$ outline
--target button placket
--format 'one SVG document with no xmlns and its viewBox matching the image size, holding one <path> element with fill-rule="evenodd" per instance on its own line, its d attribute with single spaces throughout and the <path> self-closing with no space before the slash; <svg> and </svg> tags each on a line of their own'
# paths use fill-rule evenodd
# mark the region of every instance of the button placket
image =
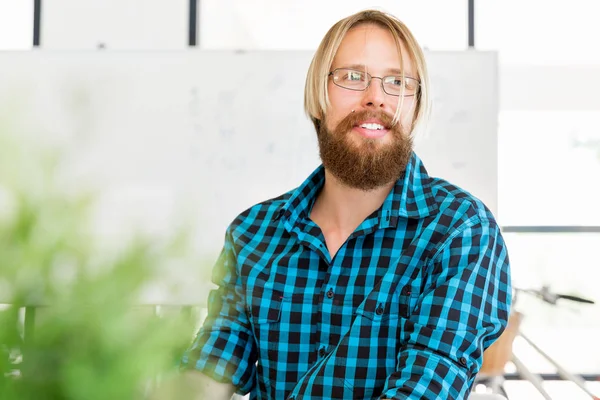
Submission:
<svg viewBox="0 0 600 400">
<path fill-rule="evenodd" d="M 324 358 L 327 354 L 327 345 L 330 340 L 330 329 L 326 326 L 321 326 L 322 321 L 328 319 L 332 313 L 333 302 L 331 300 L 336 296 L 333 290 L 333 286 L 329 286 L 325 282 L 321 289 L 320 304 L 321 313 L 319 314 L 320 320 L 318 329 L 318 340 L 316 344 L 318 346 L 315 350 L 318 358 Z"/>
<path fill-rule="evenodd" d="M 327 351 L 325 347 L 323 345 L 318 351 L 318 353 L 320 357 L 324 357 L 327 353 Z"/>
</svg>

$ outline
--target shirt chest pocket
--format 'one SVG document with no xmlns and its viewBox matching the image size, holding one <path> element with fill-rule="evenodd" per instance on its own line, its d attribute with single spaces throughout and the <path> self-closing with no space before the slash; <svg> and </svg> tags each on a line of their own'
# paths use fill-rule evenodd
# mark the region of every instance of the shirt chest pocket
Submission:
<svg viewBox="0 0 600 400">
<path fill-rule="evenodd" d="M 390 320 L 397 320 L 400 318 L 408 319 L 418 307 L 418 299 L 419 293 L 413 290 L 412 285 L 406 285 L 399 290 L 399 292 L 391 296 L 385 301 L 379 300 L 376 292 L 364 301 L 364 302 L 356 311 L 357 315 L 373 322 L 384 322 Z"/>
<path fill-rule="evenodd" d="M 255 287 L 248 297 L 247 306 L 247 310 L 249 318 L 254 325 L 260 325 L 279 322 L 281 318 L 281 311 L 284 300 L 283 292 L 265 288 Z"/>
<path fill-rule="evenodd" d="M 249 295 L 247 302 L 247 311 L 255 339 L 258 346 L 259 353 L 269 352 L 267 357 L 273 357 L 272 351 L 279 348 L 281 340 L 286 338 L 281 336 L 285 330 L 282 326 L 282 315 L 284 304 L 288 303 L 289 299 L 284 298 L 283 292 L 271 289 L 260 287 L 254 287 Z"/>
<path fill-rule="evenodd" d="M 418 305 L 419 297 L 420 293 L 414 289 L 411 285 L 407 285 L 402 287 L 400 291 L 400 295 L 398 296 L 399 302 L 398 312 L 401 317 L 407 319 L 418 309 Z"/>
</svg>

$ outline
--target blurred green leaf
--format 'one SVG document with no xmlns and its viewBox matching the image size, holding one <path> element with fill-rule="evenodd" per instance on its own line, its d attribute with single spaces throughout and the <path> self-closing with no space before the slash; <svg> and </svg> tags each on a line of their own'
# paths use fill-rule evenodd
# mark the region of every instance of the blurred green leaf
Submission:
<svg viewBox="0 0 600 400">
<path fill-rule="evenodd" d="M 183 229 L 166 242 L 158 243 L 139 235 L 116 251 L 107 252 L 96 245 L 89 223 L 94 197 L 91 193 L 68 194 L 61 190 L 55 176 L 61 160 L 60 153 L 15 140 L 0 127 L 0 302 L 13 305 L 0 311 L 0 400 L 75 399 L 142 399 L 159 376 L 176 372 L 179 358 L 192 338 L 196 322 L 193 314 L 173 310 L 158 318 L 153 307 L 137 306 L 140 293 L 172 259 L 188 255 L 189 232 Z M 26 305 L 37 305 L 35 331 L 32 343 L 23 344 L 19 308 Z"/>
</svg>

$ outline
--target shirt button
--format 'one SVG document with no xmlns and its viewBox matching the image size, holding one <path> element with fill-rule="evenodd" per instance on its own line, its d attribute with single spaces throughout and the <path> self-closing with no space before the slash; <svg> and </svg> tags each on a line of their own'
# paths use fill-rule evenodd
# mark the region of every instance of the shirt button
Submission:
<svg viewBox="0 0 600 400">
<path fill-rule="evenodd" d="M 326 351 L 325 347 L 321 347 L 318 352 L 318 353 L 320 357 L 324 357 L 326 353 Z"/>
<path fill-rule="evenodd" d="M 327 298 L 332 299 L 334 297 L 334 293 L 332 289 L 328 289 L 330 290 L 326 293 Z"/>
<path fill-rule="evenodd" d="M 382 305 L 379 305 L 375 311 L 377 315 L 382 315 L 384 311 L 384 307 L 383 309 Z"/>
<path fill-rule="evenodd" d="M 459 362 L 462 364 L 460 365 L 467 366 L 467 361 L 465 357 L 461 357 L 459 360 Z"/>
</svg>

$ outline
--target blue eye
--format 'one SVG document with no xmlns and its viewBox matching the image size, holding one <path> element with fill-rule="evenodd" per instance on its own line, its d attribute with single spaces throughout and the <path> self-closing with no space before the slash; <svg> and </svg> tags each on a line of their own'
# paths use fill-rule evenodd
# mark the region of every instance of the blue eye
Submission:
<svg viewBox="0 0 600 400">
<path fill-rule="evenodd" d="M 388 85 L 396 86 L 401 87 L 407 83 L 400 77 L 398 76 L 389 76 L 391 77 L 386 77 L 386 79 L 384 81 L 385 84 Z"/>
<path fill-rule="evenodd" d="M 400 76 L 389 76 L 384 80 L 384 84 L 390 87 L 400 89 L 405 88 L 403 89 L 411 93 L 417 91 L 419 86 L 419 81 L 409 77 L 405 77 L 404 79 Z"/>
<path fill-rule="evenodd" d="M 361 73 L 357 72 L 350 72 L 348 75 L 348 79 L 358 81 L 363 79 L 363 77 Z"/>
</svg>

